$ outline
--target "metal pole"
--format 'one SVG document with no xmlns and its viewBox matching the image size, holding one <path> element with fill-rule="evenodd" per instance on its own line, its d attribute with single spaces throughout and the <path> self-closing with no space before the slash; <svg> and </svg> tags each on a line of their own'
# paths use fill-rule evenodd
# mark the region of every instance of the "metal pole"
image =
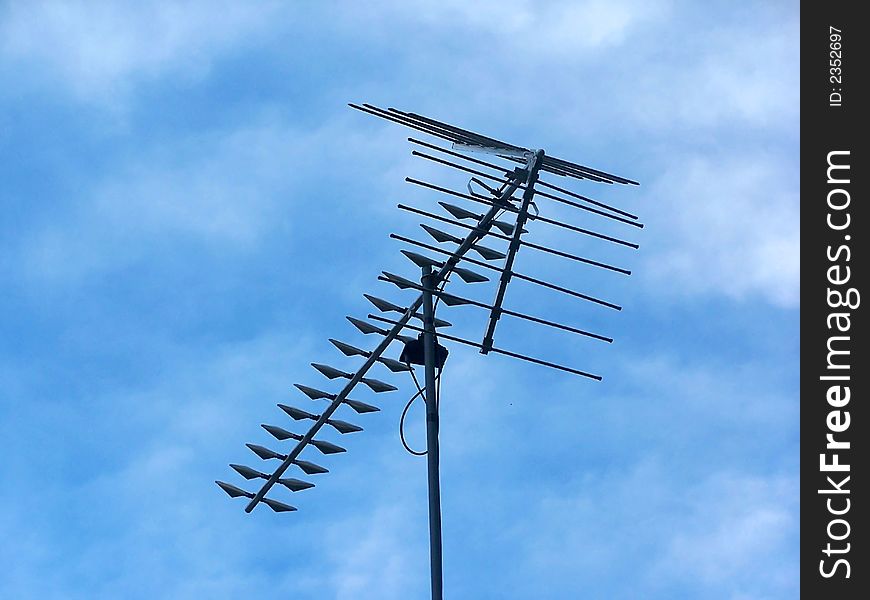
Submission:
<svg viewBox="0 0 870 600">
<path fill-rule="evenodd" d="M 424 332 L 425 395 L 426 415 L 428 484 L 430 543 L 431 588 L 432 600 L 442 600 L 442 542 L 439 464 L 439 420 L 435 378 L 436 374 L 437 350 L 434 321 L 433 292 L 437 283 L 437 275 L 433 273 L 432 266 L 427 266 L 422 269 Z"/>
</svg>

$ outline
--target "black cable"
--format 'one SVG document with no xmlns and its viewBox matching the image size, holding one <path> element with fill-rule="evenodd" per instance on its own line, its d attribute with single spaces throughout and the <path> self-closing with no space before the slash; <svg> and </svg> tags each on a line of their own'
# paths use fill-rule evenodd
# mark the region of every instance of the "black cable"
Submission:
<svg viewBox="0 0 870 600">
<path fill-rule="evenodd" d="M 441 298 L 441 292 L 443 292 L 446 285 L 448 281 L 450 276 L 454 272 L 451 270 L 446 273 L 437 291 L 439 292 L 436 297 L 433 307 L 433 316 Z"/>
<path fill-rule="evenodd" d="M 439 421 L 440 419 L 440 379 L 443 367 L 438 367 L 436 376 L 435 381 L 435 398 L 436 410 L 439 414 Z"/>
<path fill-rule="evenodd" d="M 407 413 L 415 399 L 424 395 L 424 391 L 420 385 L 414 371 L 409 362 L 404 363 L 412 370 L 409 371 L 417 389 L 417 391 L 407 402 L 401 414 L 399 426 L 400 439 L 405 449 L 411 454 L 417 456 L 423 456 L 427 454 L 427 451 L 414 451 L 407 443 L 404 434 L 404 424 Z M 436 402 L 436 411 L 438 407 L 440 395 L 440 380 L 442 369 L 438 368 L 435 380 L 436 388 L 435 398 Z"/>
<path fill-rule="evenodd" d="M 416 398 L 422 396 L 424 392 L 417 379 L 414 371 L 409 362 L 404 363 L 409 367 L 409 371 L 416 387 L 417 391 L 409 400 L 403 410 L 400 419 L 399 428 L 400 438 L 403 445 L 408 452 L 416 456 L 423 456 L 427 454 L 427 451 L 416 451 L 409 447 L 404 436 L 404 421 L 410 407 Z"/>
<path fill-rule="evenodd" d="M 427 451 L 414 451 L 407 443 L 404 436 L 404 421 L 407 413 L 411 405 L 416 398 L 421 395 L 422 390 L 411 397 L 402 412 L 399 425 L 400 439 L 406 451 L 415 456 L 423 456 L 427 454 Z"/>
</svg>

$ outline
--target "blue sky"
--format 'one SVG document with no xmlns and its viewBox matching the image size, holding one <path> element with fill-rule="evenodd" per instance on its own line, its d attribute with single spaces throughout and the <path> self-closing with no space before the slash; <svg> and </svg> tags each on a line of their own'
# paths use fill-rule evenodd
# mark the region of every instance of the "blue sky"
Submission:
<svg viewBox="0 0 870 600">
<path fill-rule="evenodd" d="M 794 598 L 798 593 L 798 266 L 798 2 L 466 2 L 443 0 L 430 3 L 148 3 L 7 2 L 0 7 L 0 279 L 0 430 L 7 452 L 0 466 L 0 596 L 7 598 L 419 598 L 428 594 L 425 461 L 405 454 L 397 437 L 398 416 L 413 386 L 378 367 L 375 376 L 402 384 L 394 395 L 354 394 L 383 408 L 377 415 L 342 414 L 367 430 L 341 439 L 349 453 L 319 460 L 332 471 L 290 499 L 300 512 L 278 515 L 262 507 L 250 516 L 213 485 L 214 478 L 239 482 L 227 462 L 265 466 L 243 446 L 246 441 L 278 446 L 258 424 L 290 425 L 275 403 L 317 408 L 290 385 L 299 382 L 331 389 L 307 363 L 326 362 L 351 370 L 357 362 L 337 354 L 326 337 L 374 347 L 343 319 L 368 313 L 364 291 L 400 301 L 410 297 L 375 280 L 381 269 L 413 275 L 390 232 L 418 235 L 417 219 L 394 208 L 398 201 L 433 210 L 437 196 L 402 182 L 407 174 L 463 189 L 464 178 L 411 157 L 405 129 L 347 109 L 346 102 L 366 102 L 415 111 L 641 181 L 639 189 L 568 182 L 570 188 L 639 213 L 647 228 L 638 232 L 541 200 L 541 214 L 636 239 L 640 251 L 616 249 L 535 223 L 534 240 L 628 266 L 630 279 L 522 251 L 516 270 L 610 298 L 626 307 L 619 315 L 517 282 L 511 284 L 506 305 L 613 335 L 611 347 L 503 320 L 496 344 L 604 374 L 601 384 L 453 346 L 442 391 L 442 473 L 446 593 L 453 598 Z M 443 310 L 458 334 L 480 338 L 485 315 L 462 307 Z M 417 447 L 423 442 L 422 414 L 412 410 L 408 436 Z M 493 289 L 461 290 L 486 301 Z"/>
</svg>

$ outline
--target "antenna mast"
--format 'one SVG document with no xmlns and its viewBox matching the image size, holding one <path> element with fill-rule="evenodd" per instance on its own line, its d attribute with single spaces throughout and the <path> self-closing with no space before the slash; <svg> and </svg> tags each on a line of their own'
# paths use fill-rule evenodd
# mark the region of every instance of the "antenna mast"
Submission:
<svg viewBox="0 0 870 600">
<path fill-rule="evenodd" d="M 346 317 L 361 334 L 377 334 L 383 338 L 371 351 L 334 339 L 329 340 L 344 356 L 365 358 L 361 366 L 351 373 L 319 362 L 311 365 L 329 380 L 348 380 L 335 394 L 297 383 L 296 387 L 311 400 L 328 402 L 319 414 L 283 404 L 277 406 L 294 421 L 314 421 L 303 435 L 264 423 L 262 428 L 279 441 L 295 441 L 287 454 L 256 444 L 246 444 L 260 459 L 281 461 L 270 473 L 237 464 L 229 465 L 246 480 L 265 480 L 255 493 L 222 481 L 215 482 L 230 496 L 249 499 L 244 511 L 250 513 L 262 502 L 278 513 L 298 510 L 293 506 L 267 496 L 277 484 L 293 493 L 310 488 L 315 484 L 283 476 L 294 465 L 307 475 L 327 473 L 328 469 L 300 457 L 309 446 L 326 455 L 342 453 L 346 449 L 318 436 L 328 426 L 342 435 L 362 431 L 360 426 L 332 417 L 344 404 L 360 415 L 380 411 L 379 407 L 348 397 L 363 386 L 377 394 L 397 390 L 397 386 L 367 376 L 377 363 L 394 373 L 410 372 L 416 384 L 415 365 L 424 367 L 424 386 L 418 392 L 425 402 L 429 512 L 431 590 L 433 600 L 443 598 L 439 428 L 439 383 L 448 352 L 438 339 L 478 348 L 481 354 L 495 353 L 599 381 L 602 376 L 493 345 L 498 322 L 505 315 L 607 343 L 613 342 L 609 336 L 503 307 L 509 283 L 516 278 L 611 311 L 622 307 L 608 300 L 513 271 L 519 250 L 524 246 L 594 268 L 628 276 L 631 272 L 625 268 L 530 242 L 523 237 L 530 225 L 539 223 L 557 227 L 607 243 L 637 249 L 637 243 L 539 215 L 535 200 L 536 196 L 577 208 L 592 219 L 605 219 L 640 229 L 637 215 L 539 179 L 542 173 L 606 184 L 638 185 L 631 180 L 500 141 L 417 114 L 365 104 L 350 107 L 452 143 L 452 150 L 412 138 L 408 141 L 420 146 L 489 170 L 483 171 L 414 150 L 413 155 L 471 174 L 467 194 L 408 177 L 410 183 L 487 208 L 482 214 L 444 201 L 438 203 L 450 216 L 446 217 L 401 204 L 400 209 L 468 231 L 463 238 L 422 223 L 423 230 L 439 244 L 455 244 L 451 251 L 393 233 L 391 238 L 447 257 L 442 260 L 403 249 L 402 253 L 421 270 L 419 283 L 385 271 L 377 279 L 418 294 L 406 307 L 369 294 L 364 295 L 380 313 L 399 313 L 395 319 L 369 313 L 368 320 Z M 482 342 L 439 332 L 450 323 L 436 317 L 436 309 L 442 302 L 446 307 L 471 306 L 489 311 Z M 467 284 L 489 282 L 489 278 L 459 264 L 475 265 L 500 273 L 492 304 L 445 292 L 449 277 L 454 274 Z M 480 243 L 485 237 L 509 242 L 504 252 Z M 513 163 L 511 167 L 468 156 L 466 151 Z M 394 341 L 403 345 L 398 360 L 386 355 Z M 512 222 L 500 219 L 503 214 L 513 215 Z M 484 260 L 468 256 L 472 251 Z M 415 319 L 421 322 L 422 327 L 410 323 Z M 391 325 L 386 329 L 371 322 Z M 497 182 L 495 188 L 482 180 Z"/>
</svg>

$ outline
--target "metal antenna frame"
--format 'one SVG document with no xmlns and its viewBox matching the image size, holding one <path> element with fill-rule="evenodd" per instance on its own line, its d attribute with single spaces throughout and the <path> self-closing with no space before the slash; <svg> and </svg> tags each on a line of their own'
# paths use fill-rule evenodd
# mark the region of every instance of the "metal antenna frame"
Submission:
<svg viewBox="0 0 870 600">
<path fill-rule="evenodd" d="M 250 513 L 301 453 L 302 449 L 308 444 L 369 370 L 420 307 L 424 305 L 427 295 L 431 300 L 431 287 L 429 292 L 424 292 L 413 302 L 384 339 L 376 348 L 324 411 L 320 417 L 287 456 L 246 506 L 245 511 Z M 478 224 L 476 229 L 470 232 L 459 247 L 434 276 L 435 282 L 440 282 L 446 276 L 478 239 L 482 238 L 501 209 L 496 205 L 487 212 Z M 515 178 L 498 200 L 503 201 L 516 191 L 521 182 Z M 437 533 L 439 560 L 440 565 L 440 526 Z M 431 282 L 433 275 L 429 275 L 427 280 Z M 434 319 L 434 311 L 430 318 Z M 440 525 L 440 513 L 438 519 Z M 424 322 L 426 317 L 424 311 Z"/>
<path fill-rule="evenodd" d="M 516 254 L 520 246 L 520 238 L 527 220 L 529 207 L 532 202 L 535 192 L 534 186 L 538 178 L 538 171 L 541 165 L 544 154 L 544 150 L 538 150 L 530 160 L 525 190 L 523 194 L 522 204 L 517 215 L 517 219 L 505 262 L 499 281 L 499 285 L 490 315 L 480 352 L 486 355 L 492 347 L 495 327 L 503 312 L 502 305 L 507 286 L 512 276 L 512 269 Z"/>
<path fill-rule="evenodd" d="M 389 330 L 352 317 L 346 317 L 363 334 L 379 333 L 383 338 L 371 352 L 334 339 L 328 340 L 345 355 L 365 357 L 363 364 L 352 374 L 318 362 L 311 365 L 329 379 L 344 378 L 348 381 L 336 395 L 296 383 L 296 387 L 312 400 L 329 400 L 329 404 L 319 415 L 282 404 L 277 406 L 291 419 L 315 421 L 303 436 L 274 425 L 261 426 L 277 440 L 296 440 L 292 449 L 286 455 L 255 444 L 246 444 L 262 460 L 277 459 L 282 462 L 269 474 L 236 463 L 229 466 L 246 479 L 266 480 L 255 494 L 221 481 L 216 482 L 229 496 L 249 498 L 245 511 L 250 513 L 262 502 L 277 512 L 296 511 L 294 507 L 265 496 L 277 483 L 294 493 L 315 486 L 311 483 L 282 476 L 294 464 L 309 475 L 329 472 L 326 468 L 300 458 L 302 451 L 310 445 L 324 454 L 341 453 L 346 449 L 315 437 L 325 424 L 344 435 L 363 430 L 359 426 L 331 417 L 344 403 L 360 414 L 378 411 L 377 407 L 347 397 L 361 383 L 378 393 L 399 389 L 387 383 L 365 376 L 377 362 L 394 372 L 413 371 L 410 361 L 423 365 L 425 381 L 419 392 L 425 403 L 431 595 L 434 600 L 443 599 L 442 533 L 440 491 L 439 401 L 437 387 L 444 359 L 438 337 L 477 348 L 481 354 L 496 353 L 600 381 L 602 376 L 493 346 L 497 323 L 504 314 L 611 343 L 610 337 L 503 308 L 507 288 L 512 279 L 519 279 L 620 312 L 619 305 L 514 271 L 513 264 L 522 245 L 592 266 L 630 276 L 631 271 L 522 240 L 529 222 L 538 221 L 637 250 L 637 244 L 543 217 L 529 214 L 536 194 L 611 220 L 642 228 L 634 214 L 539 180 L 541 172 L 602 183 L 637 184 L 631 180 L 545 155 L 544 150 L 529 150 L 412 113 L 372 106 L 349 104 L 353 108 L 451 142 L 453 149 L 488 154 L 523 166 L 509 168 L 476 159 L 408 137 L 411 142 L 503 173 L 501 178 L 415 151 L 414 155 L 500 183 L 496 190 L 473 176 L 468 185 L 469 195 L 410 178 L 405 181 L 487 206 L 487 212 L 480 214 L 442 202 L 441 206 L 457 219 L 476 219 L 474 226 L 400 204 L 398 208 L 469 230 L 464 239 L 423 224 L 423 229 L 438 241 L 456 243 L 456 250 L 449 251 L 392 233 L 391 238 L 448 256 L 442 261 L 404 250 L 405 256 L 421 267 L 420 284 L 386 272 L 378 279 L 421 293 L 405 308 L 371 295 L 364 295 L 379 311 L 401 313 L 395 320 L 369 313 L 367 318 L 393 326 Z M 439 301 L 449 306 L 470 305 L 490 311 L 482 343 L 439 332 L 436 328 L 451 324 L 434 316 Z M 497 291 L 492 305 L 443 292 L 449 276 L 454 273 L 467 283 L 486 282 L 489 278 L 457 265 L 461 260 L 499 272 Z M 383 355 L 395 340 L 406 345 L 422 342 L 422 363 L 411 359 L 403 363 Z M 509 242 L 506 254 L 478 244 L 486 235 Z M 465 256 L 473 250 L 487 260 L 505 260 L 501 267 Z M 582 203 L 535 189 L 537 184 L 577 199 Z M 516 215 L 515 223 L 496 220 L 503 212 Z M 471 187 L 472 182 L 488 192 L 489 196 L 478 194 Z M 421 334 L 416 338 L 402 334 L 406 329 Z M 422 321 L 422 328 L 409 323 L 415 318 Z M 491 232 L 494 225 L 508 235 Z M 523 192 L 521 200 L 512 195 L 519 190 Z"/>
</svg>

